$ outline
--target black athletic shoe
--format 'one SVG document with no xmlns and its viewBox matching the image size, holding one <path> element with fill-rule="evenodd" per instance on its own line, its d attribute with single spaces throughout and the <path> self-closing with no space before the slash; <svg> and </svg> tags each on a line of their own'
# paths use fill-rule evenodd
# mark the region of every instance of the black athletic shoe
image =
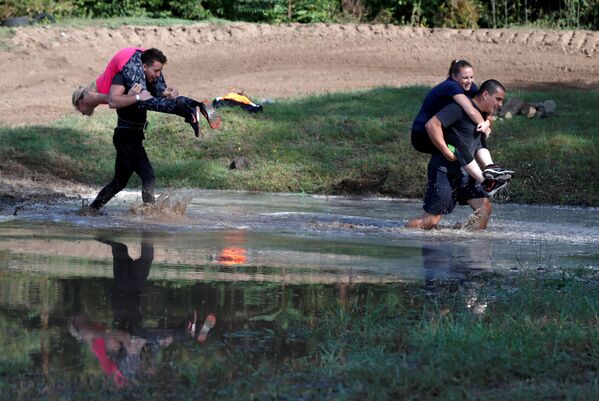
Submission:
<svg viewBox="0 0 599 401">
<path fill-rule="evenodd" d="M 195 107 L 190 109 L 191 110 L 191 114 L 186 120 L 191 126 L 193 129 L 196 137 L 199 137 L 201 132 L 200 130 L 199 119 L 200 114 L 199 107 Z"/>
<path fill-rule="evenodd" d="M 212 102 L 209 100 L 204 100 L 199 107 L 200 111 L 204 116 L 208 122 L 211 128 L 216 129 L 220 128 L 221 124 L 221 120 L 214 107 Z"/>
<path fill-rule="evenodd" d="M 484 178 L 487 179 L 499 180 L 506 181 L 511 179 L 514 175 L 514 171 L 502 168 L 496 164 L 490 164 L 485 167 L 482 173 Z"/>
<path fill-rule="evenodd" d="M 483 189 L 489 196 L 493 196 L 497 191 L 503 188 L 507 185 L 507 181 L 491 179 L 486 178 L 481 184 L 481 185 Z"/>
</svg>

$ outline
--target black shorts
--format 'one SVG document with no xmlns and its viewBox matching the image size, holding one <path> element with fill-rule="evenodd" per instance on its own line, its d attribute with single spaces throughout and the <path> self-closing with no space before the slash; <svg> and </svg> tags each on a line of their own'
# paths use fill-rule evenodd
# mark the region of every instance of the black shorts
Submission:
<svg viewBox="0 0 599 401">
<path fill-rule="evenodd" d="M 436 146 L 432 142 L 427 132 L 425 131 L 411 130 L 411 142 L 415 150 L 422 153 L 431 154 L 441 153 Z"/>
<path fill-rule="evenodd" d="M 427 132 L 423 131 L 411 130 L 411 142 L 415 150 L 422 153 L 431 154 L 439 154 L 441 153 L 437 147 L 433 144 Z M 474 159 L 471 157 L 465 157 L 462 155 L 469 155 L 469 150 L 468 146 L 462 139 L 452 136 L 448 136 L 444 131 L 444 138 L 447 144 L 451 144 L 456 148 L 455 153 L 458 160 L 461 166 L 464 166 L 470 163 Z"/>
<path fill-rule="evenodd" d="M 466 205 L 469 200 L 489 197 L 488 195 L 475 180 L 464 172 L 457 174 L 449 174 L 439 170 L 429 163 L 427 188 L 423 208 L 425 212 L 434 215 L 441 215 L 450 214 L 454 209 L 456 204 Z"/>
</svg>

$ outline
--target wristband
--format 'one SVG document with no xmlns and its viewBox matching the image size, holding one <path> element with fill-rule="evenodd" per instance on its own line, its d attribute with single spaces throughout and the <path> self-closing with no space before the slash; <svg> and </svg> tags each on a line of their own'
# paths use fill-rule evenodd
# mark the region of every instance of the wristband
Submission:
<svg viewBox="0 0 599 401">
<path fill-rule="evenodd" d="M 138 94 L 137 93 L 135 97 L 137 102 L 141 101 L 140 100 L 140 95 Z"/>
</svg>

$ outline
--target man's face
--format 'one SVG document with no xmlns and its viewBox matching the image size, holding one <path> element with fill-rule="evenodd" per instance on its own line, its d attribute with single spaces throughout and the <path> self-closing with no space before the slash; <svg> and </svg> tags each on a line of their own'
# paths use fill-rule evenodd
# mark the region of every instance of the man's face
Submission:
<svg viewBox="0 0 599 401">
<path fill-rule="evenodd" d="M 480 109 L 485 112 L 490 113 L 494 113 L 498 109 L 502 107 L 505 95 L 505 92 L 499 88 L 492 94 L 486 91 L 482 95 L 483 100 Z"/>
<path fill-rule="evenodd" d="M 148 82 L 153 83 L 160 77 L 162 69 L 163 69 L 163 64 L 158 61 L 154 61 L 154 63 L 150 65 L 143 64 L 143 67 L 146 79 Z"/>
<path fill-rule="evenodd" d="M 456 74 L 451 77 L 455 81 L 466 91 L 470 90 L 474 79 L 473 73 L 473 69 L 470 67 L 464 67 Z"/>
</svg>

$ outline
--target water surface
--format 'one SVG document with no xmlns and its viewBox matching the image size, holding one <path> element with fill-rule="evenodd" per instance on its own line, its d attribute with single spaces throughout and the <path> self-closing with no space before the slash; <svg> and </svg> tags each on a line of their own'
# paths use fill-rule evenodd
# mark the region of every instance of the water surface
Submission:
<svg viewBox="0 0 599 401">
<path fill-rule="evenodd" d="M 317 325 L 321 310 L 366 299 L 370 295 L 382 302 L 390 296 L 408 302 L 414 288 L 439 280 L 467 281 L 469 276 L 482 272 L 508 272 L 515 269 L 599 267 L 599 213 L 591 208 L 497 205 L 489 229 L 483 232 L 448 229 L 426 231 L 403 229 L 406 219 L 421 213 L 421 202 L 384 199 L 356 199 L 300 195 L 210 191 L 180 191 L 174 197 L 192 199 L 185 216 L 166 215 L 150 217 L 132 214 L 129 209 L 139 201 L 137 192 L 125 192 L 106 206 L 104 215 L 93 217 L 76 215 L 81 200 L 26 205 L 0 218 L 0 364 L 50 377 L 85 374 L 106 379 L 112 386 L 125 387 L 144 377 L 158 376 L 188 357 L 207 365 L 232 351 L 247 355 L 249 364 L 256 353 L 277 360 L 301 357 L 316 345 L 289 330 L 295 320 Z M 448 226 L 467 218 L 469 209 L 461 208 L 443 221 Z"/>
</svg>

